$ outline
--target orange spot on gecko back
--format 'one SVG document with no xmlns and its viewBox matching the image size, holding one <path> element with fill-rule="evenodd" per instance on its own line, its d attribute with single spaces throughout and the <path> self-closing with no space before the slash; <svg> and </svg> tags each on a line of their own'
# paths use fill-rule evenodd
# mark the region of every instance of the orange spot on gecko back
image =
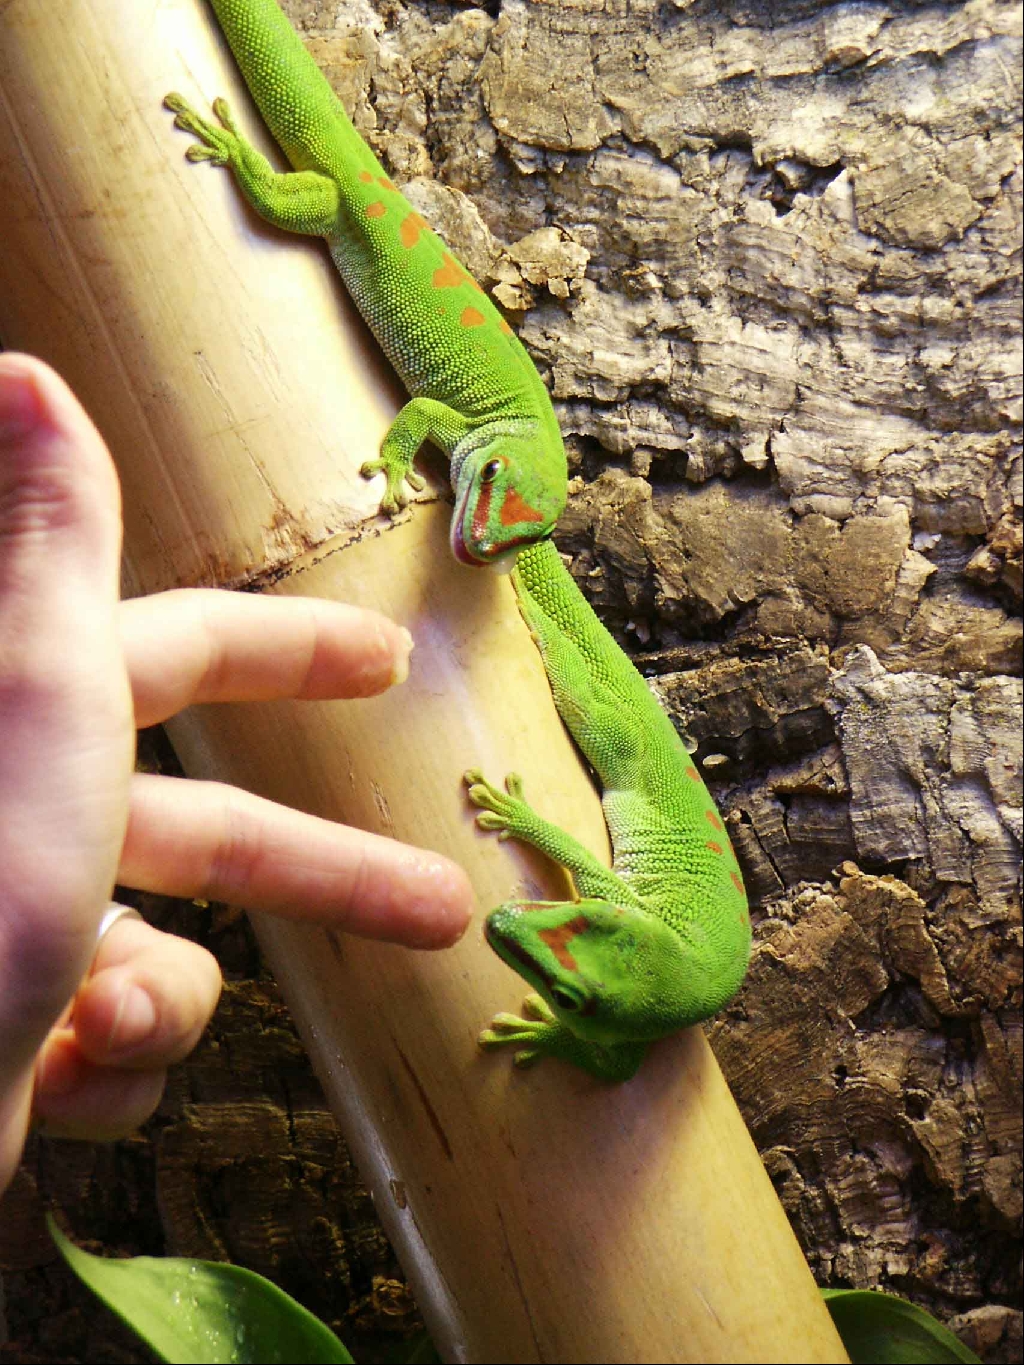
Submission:
<svg viewBox="0 0 1024 1365">
<path fill-rule="evenodd" d="M 723 846 L 713 840 L 707 840 L 705 846 L 705 847 L 714 853 L 720 855 L 724 852 Z"/>
<path fill-rule="evenodd" d="M 499 325 L 501 331 L 507 335 L 512 336 L 514 334 L 512 329 L 505 319 L 501 319 Z"/>
<path fill-rule="evenodd" d="M 707 819 L 715 829 L 719 831 L 723 829 L 723 823 L 715 811 L 709 809 L 705 813 Z"/>
<path fill-rule="evenodd" d="M 700 776 L 693 764 L 686 768 L 686 775 L 689 779 L 698 781 L 700 780 Z"/>
<path fill-rule="evenodd" d="M 506 493 L 500 512 L 500 522 L 503 527 L 509 527 L 522 522 L 543 522 L 544 515 L 524 501 L 515 488 L 509 487 Z"/>
<path fill-rule="evenodd" d="M 482 314 L 475 308 L 468 306 L 462 312 L 460 318 L 460 322 L 463 327 L 470 328 L 478 327 L 484 324 L 486 320 Z"/>
<path fill-rule="evenodd" d="M 578 971 L 578 965 L 568 949 L 569 942 L 579 934 L 587 930 L 588 922 L 585 916 L 581 915 L 563 925 L 550 929 L 540 931 L 538 937 L 550 948 L 560 965 L 568 971 Z"/>
<path fill-rule="evenodd" d="M 359 180 L 363 183 L 372 183 L 374 176 L 369 172 L 364 170 L 359 173 Z"/>
<path fill-rule="evenodd" d="M 745 895 L 744 887 L 741 879 L 736 872 L 730 872 L 730 877 L 736 889 L 741 895 Z"/>
<path fill-rule="evenodd" d="M 410 212 L 401 223 L 399 233 L 402 245 L 409 250 L 418 242 L 421 232 L 429 226 L 418 212 Z"/>
<path fill-rule="evenodd" d="M 385 205 L 379 201 L 374 201 L 367 205 L 365 211 L 367 217 L 372 218 L 379 218 L 384 216 L 387 211 Z"/>
<path fill-rule="evenodd" d="M 381 176 L 377 178 L 379 184 L 386 189 L 394 191 L 396 187 L 390 179 L 386 176 Z"/>
<path fill-rule="evenodd" d="M 436 288 L 450 288 L 459 286 L 466 281 L 467 277 L 462 268 L 449 253 L 445 252 L 443 256 L 443 264 L 435 270 L 432 282 Z"/>
</svg>

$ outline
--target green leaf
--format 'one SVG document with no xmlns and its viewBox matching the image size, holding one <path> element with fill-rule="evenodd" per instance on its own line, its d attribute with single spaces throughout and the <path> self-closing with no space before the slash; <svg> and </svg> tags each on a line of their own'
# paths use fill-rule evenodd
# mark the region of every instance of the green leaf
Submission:
<svg viewBox="0 0 1024 1365">
<path fill-rule="evenodd" d="M 65 1260 L 82 1281 L 136 1333 L 160 1359 L 175 1365 L 274 1365 L 291 1361 L 298 1365 L 352 1365 L 352 1357 L 330 1329 L 288 1295 L 258 1274 L 230 1264 L 175 1258 L 112 1259 L 92 1255 L 71 1244 L 50 1217 L 49 1231 Z"/>
<path fill-rule="evenodd" d="M 821 1293 L 853 1365 L 954 1365 L 958 1362 L 980 1365 L 979 1358 L 963 1345 L 955 1335 L 922 1308 L 903 1299 L 877 1291 L 864 1290 L 822 1289 Z"/>
<path fill-rule="evenodd" d="M 443 1365 L 428 1333 L 424 1330 L 420 1330 L 407 1339 L 397 1344 L 387 1352 L 386 1359 L 389 1365 Z"/>
</svg>

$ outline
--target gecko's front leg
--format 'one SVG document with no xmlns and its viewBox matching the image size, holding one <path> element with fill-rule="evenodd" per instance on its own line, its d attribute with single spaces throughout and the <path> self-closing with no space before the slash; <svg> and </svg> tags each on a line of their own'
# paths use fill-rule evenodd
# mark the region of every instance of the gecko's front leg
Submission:
<svg viewBox="0 0 1024 1365">
<path fill-rule="evenodd" d="M 464 774 L 469 799 L 481 812 L 476 818 L 480 829 L 497 833 L 499 839 L 515 838 L 541 851 L 571 874 L 579 895 L 610 900 L 616 903 L 639 906 L 640 902 L 628 885 L 617 876 L 572 836 L 543 818 L 523 797 L 522 778 L 513 772 L 506 776 L 504 791 L 489 782 L 479 770 L 473 769 Z"/>
</svg>

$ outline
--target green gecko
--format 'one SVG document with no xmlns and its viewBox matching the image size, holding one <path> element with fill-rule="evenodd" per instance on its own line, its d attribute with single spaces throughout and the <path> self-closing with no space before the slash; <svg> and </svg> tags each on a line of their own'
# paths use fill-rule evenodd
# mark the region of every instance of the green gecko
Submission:
<svg viewBox="0 0 1024 1365">
<path fill-rule="evenodd" d="M 199 139 L 187 152 L 189 159 L 229 166 L 242 193 L 262 218 L 286 231 L 324 237 L 348 291 L 412 396 L 391 424 L 376 460 L 365 463 L 362 473 L 387 475 L 381 511 L 392 514 L 407 502 L 406 489 L 424 486 L 411 465 L 420 446 L 429 439 L 449 457 L 457 510 L 452 522 L 451 545 L 457 559 L 473 566 L 499 560 L 522 545 L 549 535 L 566 502 L 566 462 L 561 435 L 547 392 L 529 356 L 493 303 L 386 175 L 274 0 L 209 0 L 246 83 L 268 127 L 295 171 L 280 175 L 241 134 L 224 99 L 213 103 L 217 122 L 201 118 L 177 92 L 165 97 L 178 126 Z"/>
<path fill-rule="evenodd" d="M 740 870 L 722 820 L 684 744 L 636 669 L 595 615 L 550 540 L 524 548 L 512 574 L 519 607 L 540 650 L 559 714 L 601 781 L 603 810 L 614 850 L 611 870 L 569 835 L 540 817 L 523 799 L 519 777 L 510 774 L 503 793 L 475 770 L 466 774 L 471 802 L 480 807 L 479 825 L 536 847 L 570 872 L 581 900 L 559 903 L 512 901 L 491 912 L 484 927 L 489 944 L 539 992 L 527 998 L 525 1018 L 499 1013 L 479 1039 L 483 1047 L 523 1044 L 515 1060 L 525 1066 L 545 1055 L 559 1056 L 606 1080 L 628 1080 L 643 1059 L 648 1043 L 714 1015 L 737 992 L 745 975 L 750 949 L 750 923 Z"/>
<path fill-rule="evenodd" d="M 411 394 L 364 473 L 387 476 L 381 511 L 393 514 L 422 483 L 411 467 L 419 446 L 429 438 L 449 456 L 455 500 L 450 544 L 457 559 L 474 567 L 519 553 L 513 577 L 519 607 L 540 649 L 559 713 L 599 778 L 614 855 L 611 870 L 525 803 L 515 774 L 500 791 L 474 770 L 465 775 L 480 827 L 533 845 L 571 872 L 580 899 L 562 903 L 508 902 L 487 916 L 487 941 L 539 994 L 528 996 L 523 1018 L 499 1013 L 479 1039 L 484 1048 L 519 1044 L 518 1065 L 556 1055 L 605 1080 L 626 1080 L 639 1066 L 648 1042 L 709 1017 L 732 997 L 744 977 L 750 946 L 749 917 L 739 869 L 721 819 L 686 749 L 634 666 L 596 618 L 548 538 L 565 504 L 567 476 L 563 443 L 549 396 L 530 359 L 494 305 L 386 176 L 274 0 L 210 0 L 247 85 L 294 171 L 278 174 L 240 132 L 224 100 L 214 102 L 217 123 L 200 117 L 178 93 L 166 97 L 178 125 L 198 138 L 186 155 L 230 167 L 243 194 L 262 217 L 285 230 L 323 237 L 352 297 Z"/>
</svg>

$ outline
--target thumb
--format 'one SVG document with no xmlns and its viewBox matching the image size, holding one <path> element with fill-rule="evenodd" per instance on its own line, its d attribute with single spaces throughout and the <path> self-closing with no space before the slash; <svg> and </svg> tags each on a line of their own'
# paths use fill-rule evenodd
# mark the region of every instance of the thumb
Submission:
<svg viewBox="0 0 1024 1365">
<path fill-rule="evenodd" d="M 12 1087 L 22 1088 L 36 1051 L 90 965 L 99 917 L 110 895 L 123 838 L 134 737 L 130 695 L 117 630 L 117 583 L 120 542 L 119 492 L 112 462 L 99 435 L 63 382 L 45 365 L 24 355 L 0 355 L 0 1113 Z"/>
</svg>

